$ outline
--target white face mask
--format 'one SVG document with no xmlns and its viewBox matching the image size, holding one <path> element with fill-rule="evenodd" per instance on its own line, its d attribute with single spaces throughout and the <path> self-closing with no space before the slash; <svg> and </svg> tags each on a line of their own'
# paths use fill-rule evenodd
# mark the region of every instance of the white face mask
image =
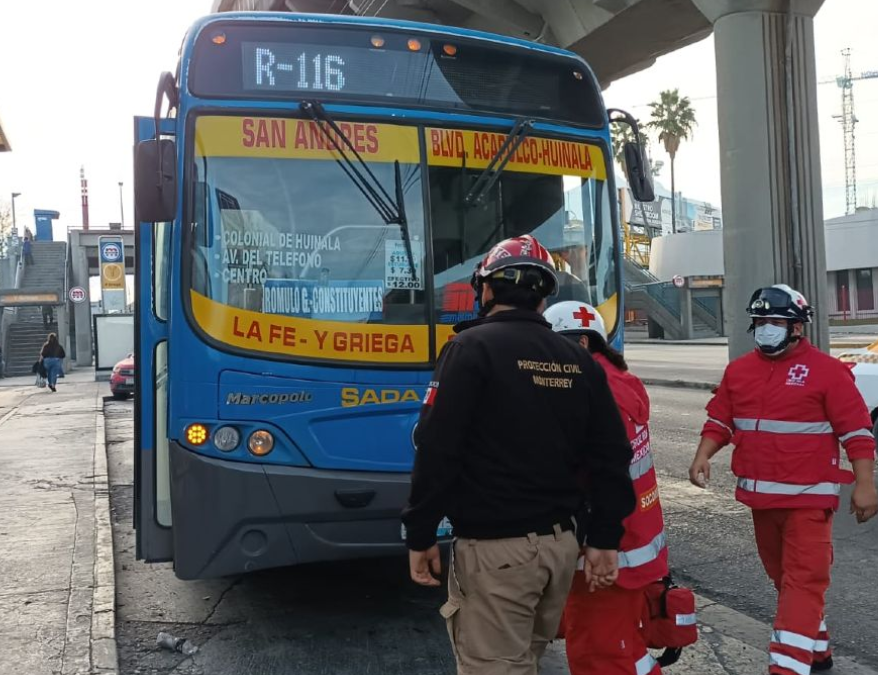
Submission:
<svg viewBox="0 0 878 675">
<path fill-rule="evenodd" d="M 787 326 L 778 326 L 771 324 L 764 324 L 755 328 L 755 340 L 758 346 L 768 353 L 773 353 L 784 341 L 787 338 L 788 330 Z"/>
</svg>

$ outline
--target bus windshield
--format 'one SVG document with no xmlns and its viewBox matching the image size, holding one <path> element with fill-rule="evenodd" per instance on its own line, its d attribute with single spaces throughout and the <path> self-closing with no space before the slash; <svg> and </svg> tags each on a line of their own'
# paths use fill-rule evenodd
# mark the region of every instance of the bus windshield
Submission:
<svg viewBox="0 0 878 675">
<path fill-rule="evenodd" d="M 360 123 L 341 125 L 379 182 L 392 195 L 395 181 L 394 159 L 399 161 L 412 258 L 410 262 L 401 225 L 387 224 L 340 165 L 317 125 L 301 120 L 201 117 L 197 122 L 192 207 L 194 230 L 191 252 L 191 286 L 196 321 L 205 328 L 200 308 L 230 307 L 264 315 L 361 324 L 426 324 L 424 275 L 424 215 L 416 129 Z M 271 351 L 288 352 L 291 345 L 279 338 Z M 232 148 L 228 138 L 240 139 Z"/>
<path fill-rule="evenodd" d="M 272 354 L 275 358 L 426 363 L 436 356 L 430 351 L 429 326 L 440 325 L 438 344 L 447 339 L 441 327 L 474 317 L 477 310 L 468 280 L 478 260 L 499 240 L 531 232 L 552 252 L 559 270 L 560 293 L 550 300 L 578 300 L 600 308 L 611 332 L 615 324 L 616 277 L 613 230 L 603 151 L 593 144 L 528 136 L 477 205 L 466 205 L 466 197 L 504 139 L 503 133 L 432 129 L 364 122 L 339 122 L 339 126 L 386 192 L 395 194 L 397 161 L 407 224 L 387 223 L 349 174 L 317 121 L 201 115 L 196 121 L 191 186 L 190 304 L 195 323 L 214 341 L 230 346 Z M 425 136 L 427 173 L 422 173 L 420 133 Z M 426 254 L 432 248 L 433 279 L 426 278 Z M 425 217 L 424 187 L 428 187 L 429 219 Z"/>
<path fill-rule="evenodd" d="M 608 189 L 604 181 L 573 176 L 557 176 L 534 173 L 505 173 L 479 206 L 468 211 L 460 208 L 461 195 L 476 179 L 479 172 L 430 167 L 430 187 L 434 245 L 435 288 L 438 297 L 436 321 L 441 324 L 452 324 L 475 317 L 477 309 L 469 285 L 470 276 L 476 264 L 493 245 L 509 237 L 532 234 L 551 251 L 557 270 L 559 293 L 548 299 L 548 303 L 570 300 L 587 303 L 599 308 L 607 315 L 607 324 L 610 331 L 615 323 L 615 308 L 606 306 L 615 300 L 617 289 L 616 272 L 613 260 L 614 241 Z"/>
</svg>

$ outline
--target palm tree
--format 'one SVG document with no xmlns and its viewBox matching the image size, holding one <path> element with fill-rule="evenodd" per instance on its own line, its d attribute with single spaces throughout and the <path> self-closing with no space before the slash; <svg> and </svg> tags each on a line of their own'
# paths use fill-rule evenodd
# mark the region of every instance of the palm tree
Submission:
<svg viewBox="0 0 878 675">
<path fill-rule="evenodd" d="M 651 110 L 651 120 L 648 125 L 651 129 L 658 131 L 658 139 L 663 145 L 670 158 L 671 172 L 672 212 L 672 232 L 676 234 L 676 200 L 674 162 L 676 154 L 682 140 L 690 138 L 697 123 L 695 117 L 694 110 L 688 97 L 680 97 L 678 89 L 661 91 L 659 100 L 650 104 Z"/>
</svg>

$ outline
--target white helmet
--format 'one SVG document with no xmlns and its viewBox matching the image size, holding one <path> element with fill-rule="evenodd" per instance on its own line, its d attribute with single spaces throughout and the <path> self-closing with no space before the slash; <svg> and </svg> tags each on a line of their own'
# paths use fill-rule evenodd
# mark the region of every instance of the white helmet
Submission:
<svg viewBox="0 0 878 675">
<path fill-rule="evenodd" d="M 572 301 L 565 301 L 551 305 L 544 313 L 545 320 L 551 324 L 553 331 L 565 334 L 580 334 L 587 331 L 596 333 L 607 343 L 607 333 L 603 319 L 598 311 L 592 306 L 584 303 Z"/>
<path fill-rule="evenodd" d="M 775 318 L 810 323 L 813 315 L 813 310 L 801 293 L 785 284 L 775 284 L 775 285 L 758 289 L 753 293 L 747 308 L 748 314 L 751 319 L 764 318 Z"/>
</svg>

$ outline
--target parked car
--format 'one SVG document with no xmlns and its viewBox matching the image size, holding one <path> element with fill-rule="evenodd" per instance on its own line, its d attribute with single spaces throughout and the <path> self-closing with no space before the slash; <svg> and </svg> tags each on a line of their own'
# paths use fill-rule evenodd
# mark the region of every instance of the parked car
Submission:
<svg viewBox="0 0 878 675">
<path fill-rule="evenodd" d="M 871 414 L 873 425 L 873 433 L 878 439 L 878 341 L 865 348 L 850 350 L 839 355 L 839 359 L 846 363 L 853 364 L 852 370 L 856 378 L 856 385 L 863 397 Z"/>
<path fill-rule="evenodd" d="M 134 393 L 135 385 L 135 372 L 134 357 L 132 353 L 115 365 L 112 372 L 110 380 L 110 390 L 115 399 L 126 399 Z"/>
</svg>

